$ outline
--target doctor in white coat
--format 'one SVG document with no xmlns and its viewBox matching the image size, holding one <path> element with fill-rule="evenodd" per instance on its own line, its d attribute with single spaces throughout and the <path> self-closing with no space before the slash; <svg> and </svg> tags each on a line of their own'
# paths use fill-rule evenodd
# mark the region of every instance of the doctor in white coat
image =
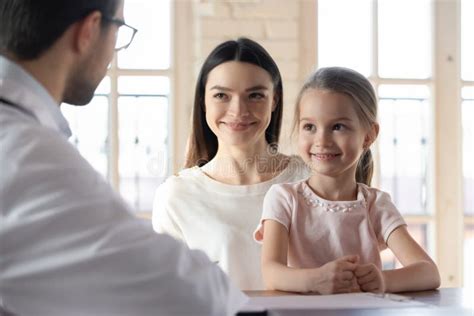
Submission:
<svg viewBox="0 0 474 316">
<path fill-rule="evenodd" d="M 123 22 L 123 0 L 52 0 L 44 1 L 22 0 L 0 0 L 0 314 L 35 315 L 233 315 L 247 298 L 230 283 L 224 273 L 201 252 L 189 250 L 186 246 L 167 236 L 155 234 L 149 225 L 135 218 L 121 199 L 67 141 L 70 130 L 59 109 L 59 104 L 63 102 L 80 105 L 88 103 L 96 87 L 103 77 L 115 49 L 125 48 L 132 41 L 134 30 Z M 120 47 L 116 47 L 117 33 L 127 28 L 130 34 L 129 41 Z"/>
</svg>

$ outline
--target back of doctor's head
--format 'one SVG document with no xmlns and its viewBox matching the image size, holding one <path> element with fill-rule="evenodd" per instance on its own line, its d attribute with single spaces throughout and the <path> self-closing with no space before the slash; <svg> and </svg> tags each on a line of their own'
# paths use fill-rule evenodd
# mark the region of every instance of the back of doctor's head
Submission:
<svg viewBox="0 0 474 316">
<path fill-rule="evenodd" d="M 20 60 L 32 60 L 37 58 L 52 46 L 72 24 L 96 10 L 107 16 L 113 16 L 117 10 L 120 0 L 0 0 L 0 54 L 9 54 Z"/>
</svg>

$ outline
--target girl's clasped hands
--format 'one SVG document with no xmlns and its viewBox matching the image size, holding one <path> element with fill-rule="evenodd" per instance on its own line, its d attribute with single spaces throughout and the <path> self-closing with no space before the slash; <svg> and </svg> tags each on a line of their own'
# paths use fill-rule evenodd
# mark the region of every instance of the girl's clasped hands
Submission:
<svg viewBox="0 0 474 316">
<path fill-rule="evenodd" d="M 307 292 L 313 292 L 321 294 L 330 294 L 356 292 L 374 292 L 381 293 L 385 292 L 385 283 L 382 271 L 372 263 L 364 264 L 359 264 L 359 257 L 356 255 L 350 255 L 327 263 L 318 269 L 314 269 L 314 276 L 309 278 L 308 287 Z"/>
</svg>

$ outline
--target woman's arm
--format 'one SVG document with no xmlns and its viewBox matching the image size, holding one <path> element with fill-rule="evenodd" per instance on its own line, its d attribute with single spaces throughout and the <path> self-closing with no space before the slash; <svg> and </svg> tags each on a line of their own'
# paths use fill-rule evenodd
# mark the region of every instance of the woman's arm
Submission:
<svg viewBox="0 0 474 316">
<path fill-rule="evenodd" d="M 383 271 L 386 288 L 386 292 L 416 291 L 434 289 L 440 287 L 440 278 L 437 266 L 432 260 L 410 235 L 405 226 L 400 226 L 391 233 L 386 243 L 404 267 L 399 269 L 389 270 Z"/>
<path fill-rule="evenodd" d="M 328 263 L 320 268 L 306 269 L 301 269 L 291 268 L 287 266 L 288 241 L 288 232 L 284 225 L 274 220 L 265 220 L 264 225 L 264 232 L 261 264 L 264 283 L 267 289 L 295 292 L 316 292 L 321 294 L 344 293 L 350 292 L 353 288 L 354 276 L 353 272 L 357 265 L 358 256 L 347 256 Z"/>
</svg>

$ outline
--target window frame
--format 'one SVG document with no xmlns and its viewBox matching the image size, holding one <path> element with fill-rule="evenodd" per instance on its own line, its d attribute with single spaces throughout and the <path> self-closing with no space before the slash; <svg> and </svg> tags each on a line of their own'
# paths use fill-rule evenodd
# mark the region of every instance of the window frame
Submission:
<svg viewBox="0 0 474 316">
<path fill-rule="evenodd" d="M 108 124 L 109 146 L 107 160 L 107 178 L 114 189 L 120 193 L 120 185 L 119 162 L 120 157 L 119 138 L 119 122 L 118 103 L 120 95 L 118 91 L 118 78 L 129 76 L 162 76 L 170 79 L 170 89 L 168 97 L 169 106 L 168 117 L 168 139 L 167 143 L 168 149 L 168 165 L 169 175 L 176 172 L 182 165 L 184 160 L 183 151 L 183 146 L 186 142 L 189 127 L 186 120 L 179 119 L 183 117 L 189 118 L 191 112 L 190 108 L 186 103 L 192 92 L 189 82 L 189 71 L 193 60 L 186 55 L 192 50 L 191 43 L 191 36 L 193 28 L 192 9 L 192 3 L 185 1 L 170 1 L 170 24 L 171 40 L 170 65 L 168 69 L 119 69 L 116 52 L 107 73 L 110 81 Z M 136 211 L 138 217 L 150 218 L 152 209 Z M 190 93 L 175 93 L 178 91 L 190 91 Z"/>
</svg>

